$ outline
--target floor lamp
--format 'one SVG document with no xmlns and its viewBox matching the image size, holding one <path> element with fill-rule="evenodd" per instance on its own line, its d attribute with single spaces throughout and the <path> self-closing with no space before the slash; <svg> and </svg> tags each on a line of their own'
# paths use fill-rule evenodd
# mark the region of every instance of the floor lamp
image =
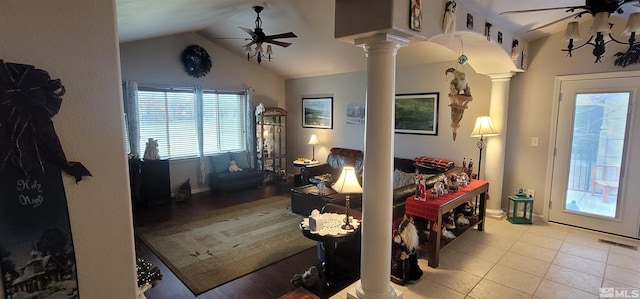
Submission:
<svg viewBox="0 0 640 299">
<path fill-rule="evenodd" d="M 478 175 L 477 179 L 480 179 L 480 174 L 482 159 L 482 152 L 486 145 L 484 141 L 484 137 L 493 136 L 499 135 L 494 129 L 491 120 L 489 116 L 482 116 L 477 118 L 475 126 L 471 134 L 471 137 L 480 137 L 480 139 L 476 144 L 479 150 L 478 169 Z"/>
<path fill-rule="evenodd" d="M 315 158 L 315 145 L 319 144 L 319 141 L 316 135 L 314 134 L 312 134 L 309 140 L 308 144 L 312 145 L 312 161 L 316 161 Z"/>
</svg>

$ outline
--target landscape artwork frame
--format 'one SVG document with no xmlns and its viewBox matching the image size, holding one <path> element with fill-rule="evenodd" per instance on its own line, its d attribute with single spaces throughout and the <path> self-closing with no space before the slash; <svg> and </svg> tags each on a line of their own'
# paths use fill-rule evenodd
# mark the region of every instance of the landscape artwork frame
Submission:
<svg viewBox="0 0 640 299">
<path fill-rule="evenodd" d="M 363 104 L 347 104 L 346 111 L 346 123 L 349 124 L 364 125 L 365 123 L 365 105 Z"/>
<path fill-rule="evenodd" d="M 439 92 L 430 92 L 428 93 L 406 94 L 396 94 L 394 106 L 395 112 L 394 127 L 395 133 L 402 134 L 433 135 L 438 135 L 439 105 Z"/>
<path fill-rule="evenodd" d="M 302 99 L 302 127 L 308 128 L 333 129 L 333 97 L 306 97 Z"/>
</svg>

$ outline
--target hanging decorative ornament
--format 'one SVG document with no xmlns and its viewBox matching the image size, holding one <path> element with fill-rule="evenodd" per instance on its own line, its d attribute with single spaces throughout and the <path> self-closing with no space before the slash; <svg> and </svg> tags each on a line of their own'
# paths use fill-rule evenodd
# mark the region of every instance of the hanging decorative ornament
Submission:
<svg viewBox="0 0 640 299">
<path fill-rule="evenodd" d="M 463 54 L 459 56 L 457 62 L 461 65 L 465 65 L 468 61 L 468 57 L 465 55 Z"/>
<path fill-rule="evenodd" d="M 454 78 L 450 82 L 450 91 L 449 95 L 450 99 L 451 115 L 451 127 L 453 130 L 453 140 L 456 141 L 457 130 L 460 126 L 459 123 L 464 115 L 464 110 L 468 108 L 468 103 L 473 100 L 464 69 L 464 65 L 468 62 L 468 57 L 464 54 L 463 47 L 463 43 L 461 40 L 460 55 L 457 62 L 463 66 L 463 71 L 460 71 L 454 68 L 450 68 L 445 71 L 445 78 L 449 73 L 453 73 Z"/>
<path fill-rule="evenodd" d="M 465 73 L 453 68 L 450 68 L 445 71 L 445 75 L 452 72 L 454 76 L 450 83 L 450 91 L 449 95 L 450 99 L 451 115 L 451 127 L 453 130 L 453 140 L 455 141 L 457 134 L 457 130 L 460 126 L 459 123 L 463 116 L 464 110 L 468 108 L 468 104 L 473 98 L 471 95 Z"/>
</svg>

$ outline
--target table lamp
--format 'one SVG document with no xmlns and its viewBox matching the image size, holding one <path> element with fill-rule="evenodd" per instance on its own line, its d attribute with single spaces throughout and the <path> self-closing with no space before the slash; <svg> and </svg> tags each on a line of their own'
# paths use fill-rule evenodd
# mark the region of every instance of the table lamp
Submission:
<svg viewBox="0 0 640 299">
<path fill-rule="evenodd" d="M 356 174 L 355 168 L 350 166 L 345 166 L 342 171 L 338 179 L 332 187 L 335 191 L 341 194 L 346 194 L 346 202 L 345 206 L 346 210 L 345 224 L 340 227 L 346 230 L 351 230 L 355 228 L 350 222 L 349 218 L 350 198 L 350 194 L 355 193 L 362 193 L 363 191 L 357 179 Z"/>
<path fill-rule="evenodd" d="M 471 137 L 480 137 L 480 141 L 476 144 L 479 149 L 478 172 L 478 179 L 480 179 L 480 175 L 482 154 L 482 150 L 486 147 L 486 143 L 485 143 L 483 138 L 486 137 L 499 135 L 494 129 L 491 120 L 489 116 L 482 116 L 477 118 L 475 126 L 471 134 Z"/>
<path fill-rule="evenodd" d="M 317 136 L 314 134 L 312 134 L 308 142 L 308 144 L 312 145 L 312 161 L 316 161 L 315 158 L 315 145 L 319 144 L 319 142 Z"/>
</svg>

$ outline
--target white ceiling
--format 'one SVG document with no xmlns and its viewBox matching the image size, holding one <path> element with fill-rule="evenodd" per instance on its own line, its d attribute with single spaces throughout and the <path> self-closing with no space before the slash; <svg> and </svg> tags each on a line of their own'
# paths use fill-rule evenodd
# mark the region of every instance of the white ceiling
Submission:
<svg viewBox="0 0 640 299">
<path fill-rule="evenodd" d="M 261 65 L 287 78 L 292 78 L 358 71 L 365 69 L 365 57 L 362 49 L 334 39 L 334 20 L 335 0 L 268 0 L 266 9 L 261 13 L 262 27 L 267 35 L 289 32 L 293 32 L 299 37 L 281 40 L 294 43 L 287 48 L 273 46 L 274 58 L 271 62 L 263 61 Z M 253 1 L 231 0 L 117 0 L 118 27 L 120 42 L 127 42 L 173 34 L 189 32 L 198 32 L 204 37 L 221 46 L 242 56 L 246 55 L 242 46 L 248 42 L 243 39 L 249 35 L 237 27 L 255 28 L 256 13 L 250 7 L 263 2 Z M 570 20 L 529 33 L 527 31 L 562 18 L 569 14 L 563 10 L 500 15 L 503 11 L 581 5 L 585 4 L 583 0 L 456 0 L 476 10 L 493 22 L 507 26 L 515 32 L 524 34 L 523 39 L 532 40 L 548 34 L 562 30 Z M 431 42 L 412 42 L 410 46 L 400 49 L 397 59 L 398 65 L 417 64 L 454 60 L 458 56 L 453 51 Z M 446 0 L 422 0 L 425 2 Z"/>
</svg>

